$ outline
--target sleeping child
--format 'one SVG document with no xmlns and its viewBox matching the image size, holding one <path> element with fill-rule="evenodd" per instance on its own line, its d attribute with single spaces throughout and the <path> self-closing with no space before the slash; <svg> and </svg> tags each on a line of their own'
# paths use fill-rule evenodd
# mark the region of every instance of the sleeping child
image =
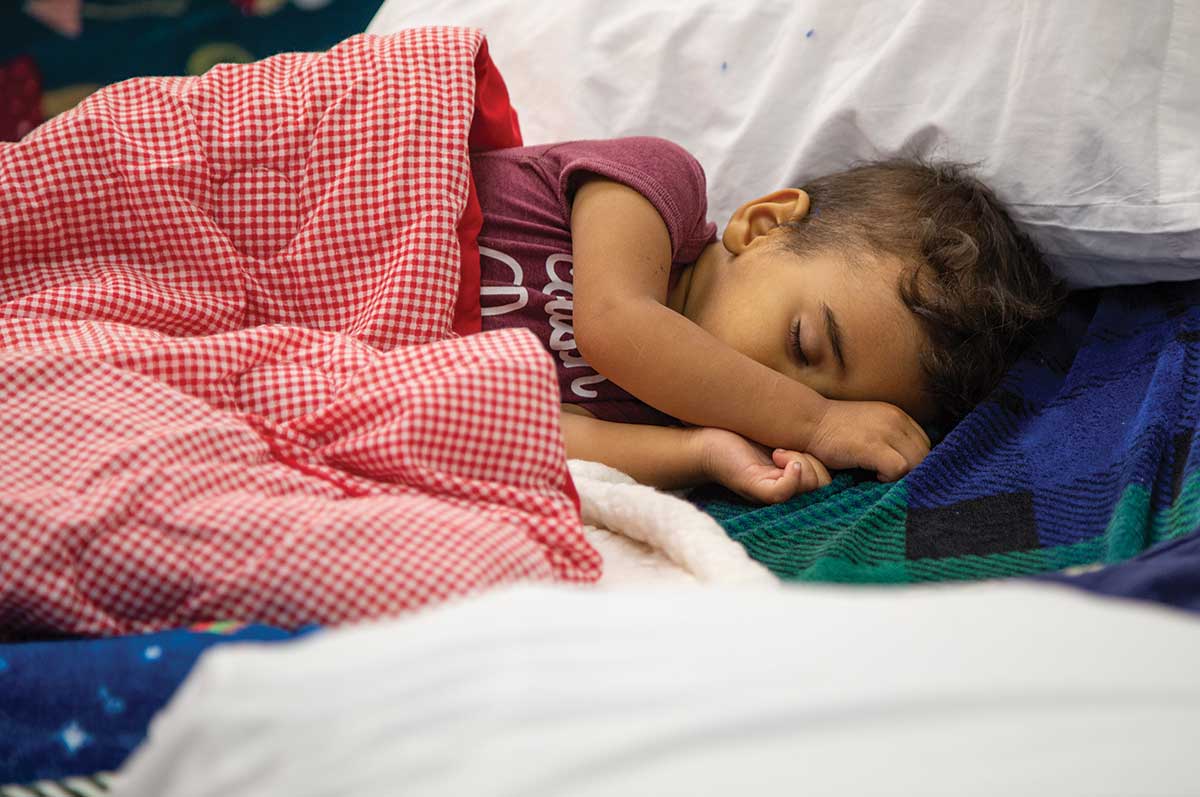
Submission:
<svg viewBox="0 0 1200 797">
<path fill-rule="evenodd" d="M 682 148 L 659 138 L 625 138 L 498 150 L 472 156 L 472 169 L 484 218 L 480 242 L 483 330 L 520 325 L 535 331 L 555 358 L 563 401 L 562 426 L 568 457 L 601 461 L 664 490 L 716 482 L 753 501 L 776 503 L 830 482 L 828 469 L 866 468 L 889 482 L 913 469 L 931 448 L 923 426 L 952 423 L 991 390 L 1038 323 L 1054 313 L 1063 293 L 1030 239 L 1019 231 L 993 193 L 959 165 L 890 160 L 860 166 L 749 201 L 735 211 L 720 238 L 707 218 L 706 185 L 701 165 Z"/>
</svg>

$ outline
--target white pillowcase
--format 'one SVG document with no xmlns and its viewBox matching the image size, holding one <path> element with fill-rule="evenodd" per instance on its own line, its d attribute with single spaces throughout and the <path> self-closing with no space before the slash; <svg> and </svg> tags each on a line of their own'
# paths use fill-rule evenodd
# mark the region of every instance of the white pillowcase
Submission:
<svg viewBox="0 0 1200 797">
<path fill-rule="evenodd" d="M 604 0 L 421 0 L 387 0 L 368 30 L 381 33 L 421 24 L 458 24 L 482 27 L 520 115 L 526 143 L 655 134 L 678 142 L 697 156 L 708 173 L 710 216 L 721 225 L 742 202 L 865 159 L 907 153 L 978 162 L 978 174 L 998 192 L 1072 285 L 1086 286 L 1200 278 L 1200 55 L 1200 4 L 1189 0 L 1128 0 L 970 2 L 938 0 L 836 2 L 832 0 Z"/>
</svg>

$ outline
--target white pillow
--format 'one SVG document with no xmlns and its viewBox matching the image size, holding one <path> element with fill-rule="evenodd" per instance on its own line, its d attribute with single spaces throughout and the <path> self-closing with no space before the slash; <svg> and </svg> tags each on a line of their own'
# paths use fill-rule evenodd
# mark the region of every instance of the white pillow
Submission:
<svg viewBox="0 0 1200 797">
<path fill-rule="evenodd" d="M 654 134 L 679 142 L 698 157 L 708 174 L 710 216 L 722 226 L 738 204 L 785 185 L 796 185 L 859 160 L 906 152 L 972 161 L 1071 284 L 1082 286 L 1200 278 L 1200 55 L 1200 4 L 1189 0 L 1128 0 L 967 2 L 959 0 L 861 0 L 749 0 L 742 2 L 663 0 L 386 0 L 368 30 L 383 33 L 418 24 L 463 24 L 482 28 L 518 111 L 527 143 Z"/>
</svg>

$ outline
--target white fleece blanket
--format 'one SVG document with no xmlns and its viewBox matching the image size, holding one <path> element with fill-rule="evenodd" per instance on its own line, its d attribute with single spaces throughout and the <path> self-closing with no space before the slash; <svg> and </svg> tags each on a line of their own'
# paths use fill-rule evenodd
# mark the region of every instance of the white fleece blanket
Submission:
<svg viewBox="0 0 1200 797">
<path fill-rule="evenodd" d="M 640 484 L 624 473 L 600 463 L 571 459 L 568 464 L 579 493 L 586 537 L 604 558 L 604 572 L 599 586 L 621 586 L 651 582 L 773 585 L 779 582 L 765 567 L 750 559 L 741 545 L 729 538 L 713 519 L 680 497 Z"/>
</svg>

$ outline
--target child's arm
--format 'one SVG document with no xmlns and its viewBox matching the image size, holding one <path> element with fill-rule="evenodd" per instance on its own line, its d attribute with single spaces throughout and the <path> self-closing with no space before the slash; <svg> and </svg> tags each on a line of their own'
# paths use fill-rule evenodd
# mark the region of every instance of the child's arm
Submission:
<svg viewBox="0 0 1200 797">
<path fill-rule="evenodd" d="M 928 451 L 929 442 L 918 424 L 897 407 L 879 402 L 832 402 L 811 389 L 740 353 L 665 305 L 671 258 L 670 237 L 660 214 L 639 192 L 613 181 L 592 178 L 575 193 L 571 222 L 574 274 L 574 332 L 580 352 L 595 370 L 647 403 L 692 425 L 728 429 L 765 445 L 811 453 L 831 468 L 864 467 L 878 472 L 881 478 L 896 479 L 914 467 Z"/>
<path fill-rule="evenodd" d="M 602 462 L 623 471 L 641 483 L 668 490 L 687 488 L 709 482 L 720 483 L 746 498 L 766 503 L 777 503 L 830 483 L 830 473 L 813 457 L 793 451 L 770 451 L 724 429 L 695 427 L 689 428 L 640 425 L 598 420 L 564 404 L 561 420 L 568 457 Z"/>
</svg>

